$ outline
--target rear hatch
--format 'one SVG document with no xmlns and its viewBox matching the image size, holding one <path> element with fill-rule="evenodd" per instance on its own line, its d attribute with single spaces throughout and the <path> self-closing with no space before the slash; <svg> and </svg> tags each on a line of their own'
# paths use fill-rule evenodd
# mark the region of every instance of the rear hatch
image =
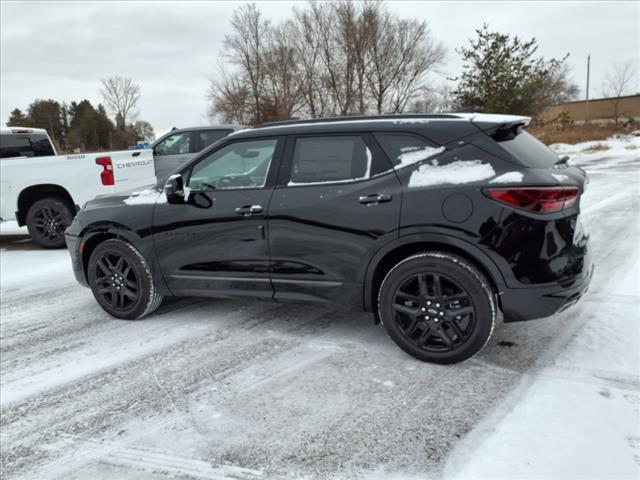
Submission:
<svg viewBox="0 0 640 480">
<path fill-rule="evenodd" d="M 579 167 L 571 166 L 568 157 L 560 157 L 543 143 L 523 129 L 521 123 L 497 128 L 491 131 L 487 132 L 507 154 L 523 166 L 529 169 L 535 169 L 550 176 L 549 180 L 553 183 L 560 185 L 576 186 L 583 193 L 588 182 L 586 172 Z"/>
<path fill-rule="evenodd" d="M 522 119 L 491 126 L 485 124 L 483 129 L 499 146 L 495 153 L 512 163 L 520 165 L 519 171 L 525 175 L 520 183 L 486 188 L 484 194 L 495 200 L 514 208 L 513 226 L 521 225 L 515 218 L 520 218 L 520 212 L 534 214 L 522 219 L 521 226 L 523 232 L 530 232 L 521 239 L 522 244 L 528 242 L 532 250 L 541 253 L 537 259 L 541 263 L 534 269 L 539 272 L 547 272 L 549 281 L 553 278 L 573 281 L 577 278 L 584 278 L 590 274 L 591 268 L 588 252 L 588 237 L 579 218 L 580 202 L 588 181 L 586 172 L 578 167 L 571 166 L 568 158 L 558 156 L 544 144 L 523 129 L 525 124 Z M 541 243 L 535 244 L 536 237 Z"/>
</svg>

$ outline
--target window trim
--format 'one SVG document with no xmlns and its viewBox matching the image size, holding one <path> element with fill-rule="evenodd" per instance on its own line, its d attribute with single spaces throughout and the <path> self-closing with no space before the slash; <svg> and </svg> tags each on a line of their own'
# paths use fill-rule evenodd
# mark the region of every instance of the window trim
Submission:
<svg viewBox="0 0 640 480">
<path fill-rule="evenodd" d="M 361 183 L 394 172 L 393 166 L 390 162 L 382 149 L 372 137 L 371 132 L 364 132 L 356 131 L 346 132 L 342 132 L 302 133 L 288 136 L 285 150 L 281 165 L 277 183 L 278 188 L 296 188 L 316 186 L 347 185 Z M 302 183 L 290 185 L 294 154 L 296 141 L 301 138 L 335 137 L 346 136 L 350 137 L 359 136 L 371 152 L 372 156 L 372 166 L 376 156 L 387 162 L 389 167 L 388 169 L 373 175 L 364 178 Z"/>
<path fill-rule="evenodd" d="M 264 137 L 249 137 L 233 139 L 226 141 L 213 150 L 206 149 L 202 151 L 180 171 L 179 172 L 183 177 L 185 186 L 188 186 L 194 167 L 201 162 L 206 160 L 209 156 L 230 145 L 236 143 L 257 141 L 276 140 L 276 145 L 267 172 L 264 185 L 260 187 L 236 187 L 221 189 L 215 189 L 209 188 L 194 190 L 191 191 L 200 193 L 209 192 L 217 193 L 229 191 L 244 191 L 261 190 L 275 187 L 277 175 L 285 145 L 285 137 L 281 136 L 266 136 Z M 228 137 L 223 137 L 222 141 Z"/>
</svg>

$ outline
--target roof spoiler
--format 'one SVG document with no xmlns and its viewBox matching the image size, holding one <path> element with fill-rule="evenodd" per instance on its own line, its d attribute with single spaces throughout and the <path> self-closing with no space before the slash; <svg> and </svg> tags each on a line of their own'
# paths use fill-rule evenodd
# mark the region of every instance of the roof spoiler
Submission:
<svg viewBox="0 0 640 480">
<path fill-rule="evenodd" d="M 512 139 L 518 134 L 523 127 L 530 125 L 531 117 L 524 116 L 510 115 L 490 114 L 473 113 L 469 114 L 456 114 L 465 117 L 478 128 L 497 141 L 504 141 Z"/>
</svg>

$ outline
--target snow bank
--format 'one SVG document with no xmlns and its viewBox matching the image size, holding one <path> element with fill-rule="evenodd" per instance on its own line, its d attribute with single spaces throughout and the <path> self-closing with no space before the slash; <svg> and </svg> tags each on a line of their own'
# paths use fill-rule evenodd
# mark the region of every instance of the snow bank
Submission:
<svg viewBox="0 0 640 480">
<path fill-rule="evenodd" d="M 582 142 L 574 145 L 558 143 L 549 146 L 552 150 L 560 156 L 569 155 L 571 164 L 582 166 L 594 166 L 598 168 L 607 168 L 635 160 L 640 161 L 640 137 L 632 135 L 626 135 L 624 136 L 614 136 L 606 140 L 600 141 L 592 141 Z M 597 165 L 606 160 L 608 164 L 599 166 Z"/>
<path fill-rule="evenodd" d="M 584 309 L 585 322 L 559 354 L 532 377 L 526 377 L 505 402 L 467 436 L 454 450 L 444 471 L 444 478 L 476 479 L 557 478 L 640 478 L 640 425 L 637 420 L 640 401 L 637 386 L 640 367 L 640 275 L 640 254 L 636 253 L 629 261 L 629 273 L 608 284 L 606 297 L 599 299 L 586 298 L 581 302 L 591 302 Z M 616 292 L 609 301 L 609 292 Z"/>
<path fill-rule="evenodd" d="M 42 288 L 47 285 L 54 285 L 59 286 L 67 283 L 75 287 L 76 283 L 71 266 L 71 260 L 67 250 L 52 250 L 14 251 L 3 249 L 0 252 L 0 289 L 3 294 L 9 289 L 23 289 Z"/>
<path fill-rule="evenodd" d="M 512 172 L 508 172 L 497 177 L 490 181 L 490 183 L 521 183 L 524 177 L 524 175 L 520 172 L 514 171 Z"/>
<path fill-rule="evenodd" d="M 0 235 L 29 235 L 28 230 L 26 226 L 21 226 L 23 227 L 18 226 L 17 221 L 13 220 L 8 221 L 0 222 Z"/>
<path fill-rule="evenodd" d="M 492 166 L 479 160 L 461 161 L 455 161 L 446 165 L 439 166 L 437 160 L 433 160 L 430 164 L 423 164 L 415 171 L 412 174 L 409 181 L 409 187 L 417 187 L 450 184 L 461 184 L 470 183 L 486 179 L 495 176 L 495 172 Z"/>
</svg>

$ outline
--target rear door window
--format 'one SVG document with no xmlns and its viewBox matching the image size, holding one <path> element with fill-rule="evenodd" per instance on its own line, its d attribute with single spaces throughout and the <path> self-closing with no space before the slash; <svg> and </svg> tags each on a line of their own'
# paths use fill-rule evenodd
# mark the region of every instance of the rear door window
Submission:
<svg viewBox="0 0 640 480">
<path fill-rule="evenodd" d="M 288 184 L 295 185 L 316 184 L 354 181 L 368 178 L 389 169 L 389 165 L 384 165 L 379 158 L 375 158 L 370 149 L 361 135 L 329 135 L 325 136 L 300 137 L 295 140 L 290 177 Z"/>
<path fill-rule="evenodd" d="M 558 160 L 558 156 L 544 144 L 526 131 L 521 130 L 514 135 L 504 136 L 502 140 L 500 137 L 494 137 L 498 144 L 525 166 L 531 168 L 546 168 L 553 167 Z"/>
<path fill-rule="evenodd" d="M 202 150 L 233 132 L 233 130 L 221 130 L 218 129 L 214 130 L 202 130 L 198 131 L 199 150 Z"/>
</svg>

